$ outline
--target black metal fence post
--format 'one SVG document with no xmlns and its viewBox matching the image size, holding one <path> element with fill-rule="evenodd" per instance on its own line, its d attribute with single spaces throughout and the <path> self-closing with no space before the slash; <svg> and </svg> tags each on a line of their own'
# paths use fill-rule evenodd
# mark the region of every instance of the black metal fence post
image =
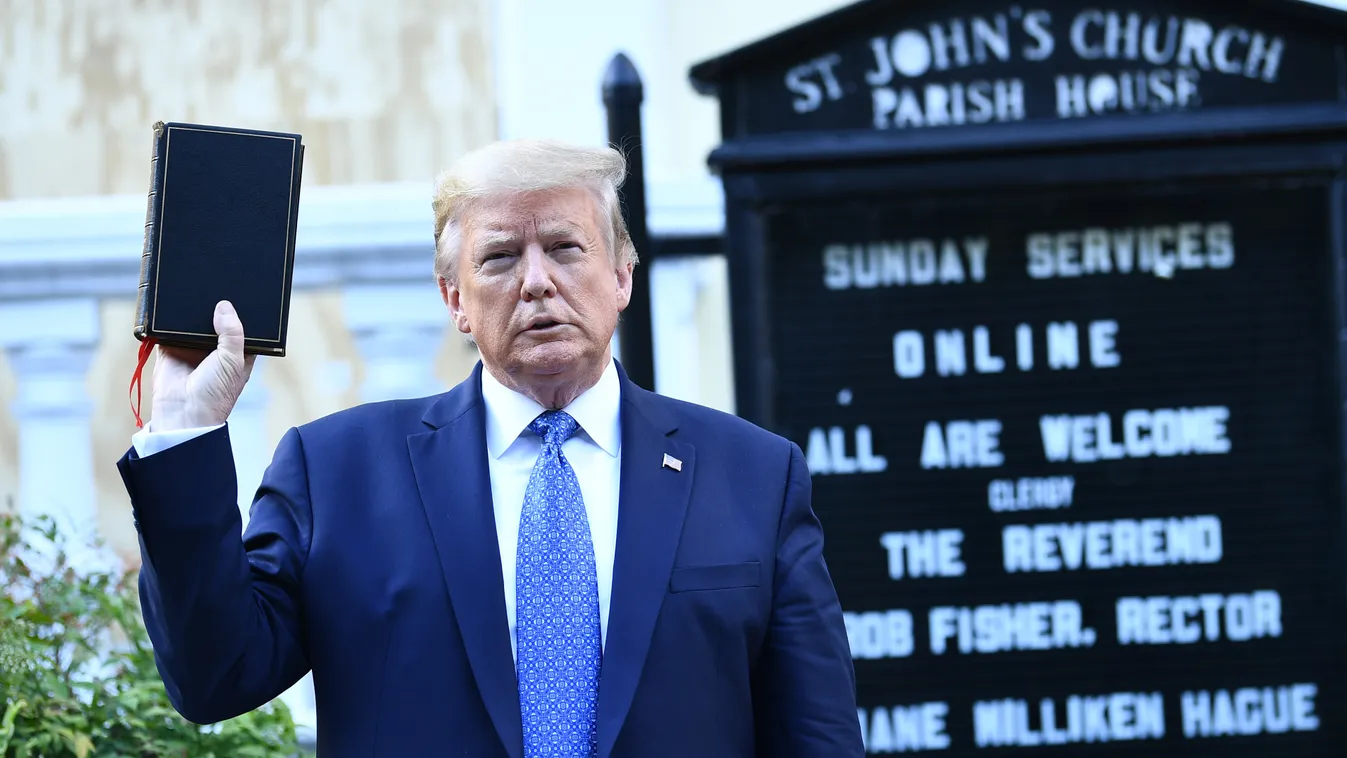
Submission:
<svg viewBox="0 0 1347 758">
<path fill-rule="evenodd" d="M 649 286 L 649 268 L 652 262 L 652 252 L 647 225 L 646 190 L 644 174 L 641 112 L 643 85 L 639 74 L 628 56 L 620 51 L 611 60 L 605 72 L 602 87 L 602 96 L 607 116 L 608 141 L 627 156 L 628 176 L 619 192 L 625 221 L 640 260 L 634 271 L 631 300 L 622 317 L 619 335 L 622 364 L 633 382 L 646 389 L 655 390 L 652 316 Z"/>
</svg>

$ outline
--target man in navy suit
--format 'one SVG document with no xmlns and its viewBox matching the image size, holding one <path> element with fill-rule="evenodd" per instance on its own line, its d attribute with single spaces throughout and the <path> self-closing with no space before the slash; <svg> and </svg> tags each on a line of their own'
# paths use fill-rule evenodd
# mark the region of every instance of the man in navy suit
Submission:
<svg viewBox="0 0 1347 758">
<path fill-rule="evenodd" d="M 671 758 L 771 757 L 847 758 L 863 755 L 850 652 L 838 600 L 822 555 L 823 534 L 811 507 L 810 476 L 799 447 L 730 415 L 653 394 L 632 384 L 610 354 L 611 338 L 631 292 L 635 255 L 615 194 L 626 173 L 620 153 L 540 141 L 497 143 L 467 156 L 439 180 L 435 196 L 435 270 L 450 319 L 478 345 L 481 359 L 469 378 L 443 395 L 358 406 L 288 430 L 263 478 L 242 536 L 227 418 L 251 372 L 238 315 L 226 301 L 214 313 L 219 347 L 209 352 L 159 347 L 152 392 L 152 418 L 119 464 L 141 535 L 143 611 L 172 704 L 187 718 L 202 724 L 231 718 L 274 699 L 312 669 L 322 756 L 405 756 Z"/>
</svg>

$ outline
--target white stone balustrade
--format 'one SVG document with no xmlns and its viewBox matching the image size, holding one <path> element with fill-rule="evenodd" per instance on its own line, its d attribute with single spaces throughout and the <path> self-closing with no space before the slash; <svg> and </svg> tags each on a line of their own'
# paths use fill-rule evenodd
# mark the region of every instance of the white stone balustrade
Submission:
<svg viewBox="0 0 1347 758">
<path fill-rule="evenodd" d="M 9 409 L 18 426 L 19 505 L 24 513 L 46 513 L 83 532 L 95 528 L 97 517 L 94 469 L 112 462 L 94 461 L 89 366 L 106 328 L 99 322 L 102 300 L 132 300 L 138 283 L 145 207 L 144 197 L 102 197 L 0 202 L 0 348 L 17 381 L 17 393 Z M 358 349 L 359 401 L 428 395 L 445 389 L 433 370 L 435 357 L 452 326 L 432 280 L 430 184 L 411 183 L 373 186 L 306 188 L 302 199 L 294 273 L 296 291 L 320 289 L 340 292 L 344 325 Z M 695 315 L 709 268 L 695 260 L 673 260 L 653 266 L 651 276 L 658 392 L 698 401 L 698 335 Z M 239 488 L 238 506 L 244 518 L 271 455 L 267 422 L 276 395 L 267 388 L 267 376 L 284 358 L 259 358 L 251 379 L 230 420 Z M 648 187 L 651 235 L 719 234 L 722 202 L 715 181 Z M 284 695 L 304 730 L 316 724 L 311 678 L 307 677 Z M 142 411 L 149 410 L 149 387 L 146 383 Z"/>
</svg>

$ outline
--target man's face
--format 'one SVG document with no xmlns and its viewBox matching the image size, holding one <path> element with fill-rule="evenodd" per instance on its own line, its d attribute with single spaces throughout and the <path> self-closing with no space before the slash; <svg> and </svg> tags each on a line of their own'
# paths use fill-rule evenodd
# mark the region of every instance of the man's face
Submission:
<svg viewBox="0 0 1347 758">
<path fill-rule="evenodd" d="M 595 195 L 582 188 L 530 193 L 478 200 L 462 225 L 455 283 L 440 280 L 441 292 L 459 331 L 473 336 L 485 366 L 508 385 L 522 385 L 542 392 L 576 382 L 593 383 L 607 364 L 611 339 L 620 313 L 627 306 L 631 292 L 631 265 L 616 265 L 599 224 Z"/>
</svg>

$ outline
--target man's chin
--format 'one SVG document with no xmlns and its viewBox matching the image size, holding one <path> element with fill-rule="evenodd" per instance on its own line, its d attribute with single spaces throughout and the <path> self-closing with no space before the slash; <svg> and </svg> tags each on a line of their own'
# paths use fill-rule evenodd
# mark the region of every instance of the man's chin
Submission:
<svg viewBox="0 0 1347 758">
<path fill-rule="evenodd" d="M 578 346 L 569 340 L 557 339 L 530 346 L 524 351 L 518 364 L 526 373 L 541 377 L 560 376 L 584 372 L 588 358 Z"/>
</svg>

